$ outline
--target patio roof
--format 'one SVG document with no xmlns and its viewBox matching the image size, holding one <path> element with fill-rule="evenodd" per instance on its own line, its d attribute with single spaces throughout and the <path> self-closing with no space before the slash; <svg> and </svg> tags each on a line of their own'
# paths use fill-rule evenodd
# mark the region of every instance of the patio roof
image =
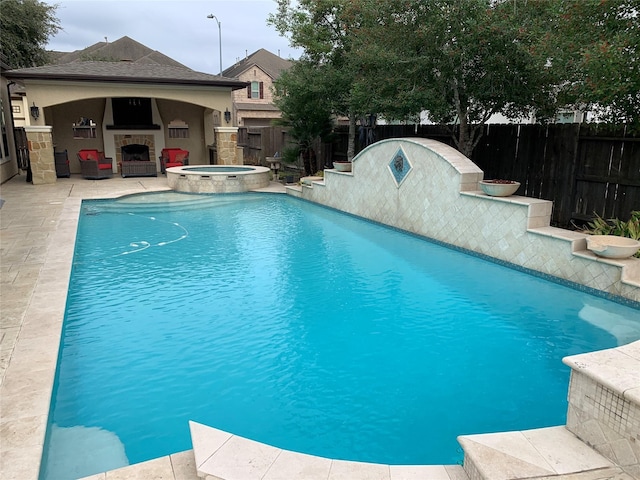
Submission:
<svg viewBox="0 0 640 480">
<path fill-rule="evenodd" d="M 230 87 L 234 90 L 247 87 L 247 83 L 235 79 L 199 72 L 185 68 L 164 65 L 143 63 L 89 61 L 91 62 L 76 62 L 65 64 L 8 70 L 4 73 L 9 80 L 60 80 L 90 82 L 107 82 L 149 84 L 196 85 L 218 87 Z"/>
</svg>

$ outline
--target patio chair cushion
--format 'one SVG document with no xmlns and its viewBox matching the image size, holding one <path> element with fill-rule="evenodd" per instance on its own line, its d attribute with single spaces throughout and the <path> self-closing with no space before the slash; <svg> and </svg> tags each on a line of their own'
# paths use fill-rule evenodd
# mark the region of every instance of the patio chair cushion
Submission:
<svg viewBox="0 0 640 480">
<path fill-rule="evenodd" d="M 166 148 L 162 149 L 161 153 L 161 157 L 165 160 L 165 162 L 169 161 L 171 156 L 172 152 L 177 152 L 182 150 L 183 149 L 173 147 L 175 148 Z"/>
<path fill-rule="evenodd" d="M 166 149 L 167 158 L 165 162 L 165 168 L 175 167 L 178 166 L 182 166 L 185 164 L 185 160 L 188 158 L 189 152 L 185 150 L 179 149 Z"/>
<path fill-rule="evenodd" d="M 181 149 L 171 149 L 168 153 L 168 163 L 183 163 L 189 152 Z"/>
<path fill-rule="evenodd" d="M 83 160 L 98 160 L 100 157 L 98 150 L 95 150 L 85 149 L 78 152 L 78 156 Z"/>
<path fill-rule="evenodd" d="M 112 169 L 112 167 L 111 163 L 99 163 L 98 166 L 99 169 L 104 170 L 108 170 Z"/>
</svg>

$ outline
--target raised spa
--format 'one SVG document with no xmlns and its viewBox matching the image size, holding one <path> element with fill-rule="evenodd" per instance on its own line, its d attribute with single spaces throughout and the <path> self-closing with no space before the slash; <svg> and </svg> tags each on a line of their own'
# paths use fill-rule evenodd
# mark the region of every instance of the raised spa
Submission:
<svg viewBox="0 0 640 480">
<path fill-rule="evenodd" d="M 177 192 L 200 193 L 231 193 L 244 192 L 256 189 L 267 187 L 270 181 L 270 169 L 261 166 L 202 165 L 204 166 L 194 166 L 172 167 L 166 170 L 168 186 Z"/>
</svg>

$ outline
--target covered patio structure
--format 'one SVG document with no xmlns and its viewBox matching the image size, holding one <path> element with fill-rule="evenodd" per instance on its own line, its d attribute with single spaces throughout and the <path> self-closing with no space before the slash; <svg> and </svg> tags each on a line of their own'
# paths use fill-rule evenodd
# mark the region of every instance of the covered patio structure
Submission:
<svg viewBox="0 0 640 480">
<path fill-rule="evenodd" d="M 6 77 L 11 81 L 24 85 L 32 112 L 32 125 L 26 129 L 30 147 L 31 166 L 34 184 L 55 183 L 54 153 L 67 152 L 71 173 L 81 173 L 80 164 L 76 154 L 83 149 L 97 149 L 113 160 L 113 172 L 119 172 L 119 164 L 122 160 L 122 147 L 129 145 L 140 145 L 148 148 L 150 161 L 155 162 L 160 173 L 159 155 L 163 148 L 180 148 L 189 151 L 190 164 L 242 164 L 242 156 L 236 145 L 237 128 L 231 125 L 231 117 L 223 113 L 232 109 L 232 90 L 246 88 L 246 82 L 168 65 L 127 62 L 88 61 L 6 71 Z"/>
</svg>

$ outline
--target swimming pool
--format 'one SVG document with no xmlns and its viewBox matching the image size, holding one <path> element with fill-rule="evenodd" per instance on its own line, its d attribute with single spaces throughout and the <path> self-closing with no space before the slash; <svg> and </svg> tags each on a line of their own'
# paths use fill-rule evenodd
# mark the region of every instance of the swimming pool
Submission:
<svg viewBox="0 0 640 480">
<path fill-rule="evenodd" d="M 283 448 L 337 458 L 392 463 L 454 463 L 461 458 L 454 436 L 462 434 L 563 424 L 568 371 L 559 360 L 564 356 L 640 339 L 637 311 L 382 227 L 287 197 L 256 194 L 209 196 L 162 194 L 83 203 L 45 457 L 49 466 L 43 478 L 66 478 L 58 472 L 78 471 L 78 444 L 106 452 L 84 475 L 190 448 L 187 420 L 193 420 Z"/>
</svg>

